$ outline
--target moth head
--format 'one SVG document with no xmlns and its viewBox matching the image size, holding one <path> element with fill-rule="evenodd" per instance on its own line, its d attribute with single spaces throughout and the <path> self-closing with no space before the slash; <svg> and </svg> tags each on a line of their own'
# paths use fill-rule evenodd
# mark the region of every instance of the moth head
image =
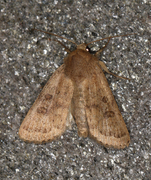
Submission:
<svg viewBox="0 0 151 180">
<path fill-rule="evenodd" d="M 86 50 L 86 46 L 87 47 L 85 43 L 78 45 L 77 48 L 78 49 L 82 50 Z"/>
</svg>

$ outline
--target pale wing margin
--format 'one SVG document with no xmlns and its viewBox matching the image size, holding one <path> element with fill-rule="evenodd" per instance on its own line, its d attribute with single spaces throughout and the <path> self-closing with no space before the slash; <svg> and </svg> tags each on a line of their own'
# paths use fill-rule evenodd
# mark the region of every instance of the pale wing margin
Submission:
<svg viewBox="0 0 151 180">
<path fill-rule="evenodd" d="M 104 74 L 100 67 L 96 63 L 92 63 L 91 66 L 92 67 L 89 72 L 90 74 L 89 79 L 89 83 L 86 99 L 86 109 L 87 119 L 89 130 L 89 135 L 98 142 L 102 143 L 104 146 L 109 147 L 113 147 L 118 149 L 122 149 L 129 145 L 130 139 L 130 137 L 126 126 L 115 100 L 110 88 Z"/>
<path fill-rule="evenodd" d="M 51 141 L 55 139 L 60 136 L 65 131 L 66 127 L 66 120 L 69 112 L 69 108 L 73 94 L 73 85 L 71 80 L 65 76 L 64 71 L 64 65 L 62 65 L 62 66 L 58 68 L 50 78 L 33 105 L 30 109 L 24 120 L 21 125 L 19 130 L 19 134 L 20 138 L 26 141 L 38 143 L 46 142 Z"/>
</svg>

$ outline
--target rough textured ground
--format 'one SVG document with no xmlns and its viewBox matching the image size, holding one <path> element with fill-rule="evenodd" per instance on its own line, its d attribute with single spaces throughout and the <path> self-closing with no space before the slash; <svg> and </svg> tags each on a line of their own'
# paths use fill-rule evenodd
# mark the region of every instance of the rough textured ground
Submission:
<svg viewBox="0 0 151 180">
<path fill-rule="evenodd" d="M 151 153 L 150 148 L 151 94 L 151 42 L 151 16 L 150 12 L 151 4 L 149 0 L 139 1 L 133 1 L 129 0 L 119 1 L 80 0 L 76 1 L 72 0 L 55 1 L 41 0 L 31 1 L 19 0 L 1 0 L 0 3 L 1 12 L 0 17 L 0 67 L 0 80 L 1 84 L 0 99 L 0 111 L 1 115 L 0 122 L 0 179 L 9 180 L 20 180 L 24 179 L 29 180 L 46 180 L 50 179 L 59 180 L 86 180 L 90 179 L 95 180 L 148 180 L 151 176 L 150 162 L 149 160 Z M 23 119 L 44 85 L 55 70 L 61 65 L 66 54 L 62 47 L 55 42 L 48 40 L 49 36 L 40 32 L 34 32 L 30 30 L 34 27 L 61 35 L 78 43 L 87 42 L 104 37 L 133 33 L 138 34 L 125 37 L 112 39 L 107 49 L 105 49 L 100 58 L 112 72 L 132 79 L 131 82 L 106 75 L 130 134 L 131 140 L 130 146 L 123 150 L 107 149 L 88 138 L 84 139 L 78 137 L 75 124 L 72 130 L 68 130 L 61 138 L 51 143 L 41 145 L 29 144 L 20 140 L 18 136 L 18 130 Z M 106 42 L 101 42 L 91 45 L 93 50 L 103 46 Z M 68 47 L 73 49 L 73 45 L 67 43 Z"/>
</svg>

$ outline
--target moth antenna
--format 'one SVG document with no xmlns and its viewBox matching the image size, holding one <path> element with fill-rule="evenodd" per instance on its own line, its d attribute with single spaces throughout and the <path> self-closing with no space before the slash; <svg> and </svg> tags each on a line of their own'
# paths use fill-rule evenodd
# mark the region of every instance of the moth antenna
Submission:
<svg viewBox="0 0 151 180">
<path fill-rule="evenodd" d="M 58 37 L 62 39 L 64 39 L 76 45 L 77 47 L 77 44 L 73 41 L 64 37 L 60 36 L 59 35 L 48 32 L 42 30 L 36 29 L 34 29 L 34 30 L 42 32 L 48 34 Z"/>
<path fill-rule="evenodd" d="M 135 35 L 137 33 L 133 33 L 129 34 L 123 35 L 112 36 L 100 39 L 93 41 L 85 45 L 88 46 L 88 45 L 93 43 L 99 41 L 106 39 L 111 39 L 117 37 L 122 37 L 131 35 Z"/>
<path fill-rule="evenodd" d="M 58 42 L 60 45 L 61 43 L 61 47 L 62 46 L 65 48 L 66 52 L 71 53 L 71 52 L 63 43 L 58 40 L 52 40 Z M 49 38 L 50 42 L 52 39 Z"/>
</svg>

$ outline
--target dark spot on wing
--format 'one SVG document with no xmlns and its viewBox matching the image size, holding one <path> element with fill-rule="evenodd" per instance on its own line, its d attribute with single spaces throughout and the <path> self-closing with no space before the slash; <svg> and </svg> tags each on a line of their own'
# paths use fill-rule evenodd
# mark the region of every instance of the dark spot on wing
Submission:
<svg viewBox="0 0 151 180">
<path fill-rule="evenodd" d="M 58 89 L 56 92 L 57 95 L 61 93 L 60 92 Z"/>
<path fill-rule="evenodd" d="M 44 107 L 40 107 L 38 108 L 37 109 L 37 113 L 45 114 L 47 111 L 48 110 Z"/>
<path fill-rule="evenodd" d="M 104 118 L 108 118 L 116 116 L 114 115 L 116 114 L 112 111 L 106 111 L 104 114 Z"/>
<path fill-rule="evenodd" d="M 45 127 L 42 131 L 42 133 L 47 133 L 47 129 Z"/>
<path fill-rule="evenodd" d="M 119 138 L 121 138 L 121 135 L 119 134 L 115 134 L 114 137 Z"/>
<path fill-rule="evenodd" d="M 116 134 L 114 134 L 115 139 L 116 138 L 120 138 L 126 136 L 126 133 L 122 131 L 120 133 Z"/>
<path fill-rule="evenodd" d="M 53 96 L 50 94 L 46 94 L 45 97 L 46 100 L 51 100 Z"/>
<path fill-rule="evenodd" d="M 28 130 L 29 126 L 30 125 L 25 126 L 24 124 L 23 128 L 24 130 Z"/>
<path fill-rule="evenodd" d="M 105 95 L 102 99 L 103 102 L 106 103 L 108 102 L 108 99 Z"/>
</svg>

